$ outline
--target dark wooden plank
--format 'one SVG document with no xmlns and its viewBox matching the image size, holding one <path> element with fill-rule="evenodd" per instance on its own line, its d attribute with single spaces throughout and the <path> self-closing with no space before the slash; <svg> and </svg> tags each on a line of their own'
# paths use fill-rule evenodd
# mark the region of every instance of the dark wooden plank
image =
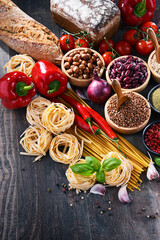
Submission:
<svg viewBox="0 0 160 240">
<path fill-rule="evenodd" d="M 128 205 L 124 205 L 120 203 L 117 197 L 118 188 L 108 188 L 105 197 L 91 194 L 88 196 L 82 193 L 77 196 L 75 191 L 62 191 L 63 183 L 67 184 L 65 173 L 67 166 L 52 161 L 48 155 L 39 162 L 35 163 L 32 162 L 34 158 L 20 155 L 19 152 L 23 149 L 19 146 L 20 134 L 27 128 L 28 124 L 25 117 L 25 109 L 13 111 L 6 110 L 0 104 L 0 148 L 1 152 L 0 163 L 0 189 L 1 193 L 0 198 L 0 238 L 4 240 L 20 239 L 24 240 L 33 239 L 82 240 L 80 239 L 94 240 L 98 239 L 129 240 L 139 239 L 146 240 L 158 240 L 160 235 L 160 228 L 159 230 L 160 218 L 156 213 L 159 213 L 160 205 L 159 181 L 150 182 L 146 180 L 145 173 L 142 176 L 143 182 L 141 188 L 142 192 L 134 191 L 133 193 L 129 192 L 132 202 Z M 15 2 L 27 13 L 46 26 L 60 37 L 61 29 L 53 23 L 49 9 L 49 1 L 30 1 L 24 1 L 20 0 Z M 9 57 L 15 54 L 14 50 L 9 50 L 6 45 L 0 42 L 0 53 L 1 57 L 0 64 L 0 77 L 6 72 L 2 68 L 4 64 L 8 61 Z M 134 135 L 124 136 L 141 150 L 146 153 L 142 143 L 141 136 L 142 132 Z M 119 31 L 114 38 L 117 43 L 125 30 L 122 23 Z M 159 4 L 157 0 L 157 7 L 154 19 L 160 28 L 159 15 Z M 142 94 L 146 97 L 150 88 L 156 84 L 152 78 L 150 84 Z M 104 115 L 102 106 L 91 104 L 97 111 Z M 156 215 L 155 219 L 146 217 L 151 215 Z M 157 118 L 154 114 L 151 121 Z M 51 192 L 47 191 L 51 188 Z"/>
</svg>

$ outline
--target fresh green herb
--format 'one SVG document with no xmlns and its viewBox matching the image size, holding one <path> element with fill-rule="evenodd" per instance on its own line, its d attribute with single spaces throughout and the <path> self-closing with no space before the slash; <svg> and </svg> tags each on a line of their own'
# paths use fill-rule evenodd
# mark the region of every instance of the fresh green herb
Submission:
<svg viewBox="0 0 160 240">
<path fill-rule="evenodd" d="M 102 169 L 105 171 L 110 171 L 116 168 L 121 165 L 121 161 L 119 159 L 115 158 L 107 158 L 109 159 L 105 159 L 102 164 Z"/>
<path fill-rule="evenodd" d="M 94 157 L 90 156 L 87 156 L 85 159 L 87 164 L 92 167 L 95 171 L 98 171 L 100 169 L 101 165 L 99 161 Z"/>
<path fill-rule="evenodd" d="M 105 182 L 105 174 L 103 170 L 102 169 L 101 167 L 97 172 L 96 174 L 96 178 L 98 182 L 103 183 Z"/>
<path fill-rule="evenodd" d="M 71 168 L 74 173 L 85 176 L 89 176 L 93 174 L 95 171 L 93 168 L 86 163 L 77 163 L 79 164 L 72 165 Z"/>
<path fill-rule="evenodd" d="M 156 165 L 160 167 L 160 157 L 155 157 L 154 160 L 156 164 Z"/>
<path fill-rule="evenodd" d="M 95 158 L 91 156 L 87 156 L 85 159 L 86 163 L 79 163 L 75 164 L 70 167 L 72 171 L 76 174 L 82 175 L 85 176 L 89 176 L 96 172 L 96 178 L 98 182 L 103 183 L 105 182 L 105 172 L 110 171 L 120 166 L 121 162 L 120 160 L 115 158 L 111 158 L 105 159 L 101 166 L 100 162 Z"/>
</svg>

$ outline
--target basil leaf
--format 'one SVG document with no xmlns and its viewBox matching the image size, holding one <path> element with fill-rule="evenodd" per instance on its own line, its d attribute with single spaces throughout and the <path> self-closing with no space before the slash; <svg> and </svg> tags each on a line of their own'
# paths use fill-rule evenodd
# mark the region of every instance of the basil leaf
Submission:
<svg viewBox="0 0 160 240">
<path fill-rule="evenodd" d="M 86 156 L 88 157 L 85 157 L 86 163 L 90 166 L 96 171 L 98 171 L 101 166 L 100 162 L 94 157 L 90 156 Z"/>
<path fill-rule="evenodd" d="M 160 167 L 160 157 L 155 157 L 154 160 L 156 164 L 156 165 Z"/>
<path fill-rule="evenodd" d="M 101 167 L 97 172 L 96 174 L 96 178 L 98 182 L 103 183 L 105 182 L 105 174 L 103 170 L 102 169 Z"/>
<path fill-rule="evenodd" d="M 105 171 L 110 171 L 116 168 L 121 165 L 121 161 L 119 159 L 115 158 L 107 158 L 109 159 L 105 159 L 102 164 L 102 169 Z"/>
<path fill-rule="evenodd" d="M 88 176 L 92 175 L 95 171 L 92 167 L 85 163 L 78 163 L 80 164 L 76 164 L 71 166 L 70 167 L 75 174 L 83 175 L 84 176 Z"/>
</svg>

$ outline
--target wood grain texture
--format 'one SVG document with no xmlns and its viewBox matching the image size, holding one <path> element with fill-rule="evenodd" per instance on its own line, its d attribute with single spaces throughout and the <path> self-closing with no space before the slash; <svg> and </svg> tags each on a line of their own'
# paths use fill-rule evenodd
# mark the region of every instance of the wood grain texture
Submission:
<svg viewBox="0 0 160 240">
<path fill-rule="evenodd" d="M 135 191 L 129 193 L 132 200 L 131 204 L 125 205 L 121 204 L 117 197 L 118 188 L 108 188 L 104 197 L 97 195 L 90 194 L 89 196 L 83 193 L 76 195 L 75 191 L 62 192 L 63 184 L 68 184 L 65 175 L 67 166 L 53 161 L 48 155 L 39 162 L 33 163 L 34 158 L 27 156 L 23 156 L 19 154 L 22 149 L 19 143 L 21 133 L 27 128 L 28 124 L 25 117 L 25 109 L 9 111 L 0 104 L 0 239 L 5 240 L 91 240 L 138 240 L 159 240 L 160 238 L 160 193 L 159 189 L 160 183 L 156 181 L 148 182 L 144 173 L 142 176 L 141 192 Z M 49 9 L 49 0 L 35 1 L 14 0 L 18 6 L 28 14 L 46 26 L 60 37 L 61 29 L 53 23 Z M 5 72 L 2 67 L 15 52 L 7 47 L 3 42 L 0 42 L 0 78 Z M 126 136 L 124 137 L 146 154 L 146 151 L 142 144 L 141 133 Z M 114 37 L 116 42 L 120 40 L 125 30 L 125 25 L 121 23 L 119 32 Z M 157 6 L 155 15 L 153 20 L 160 26 L 159 13 L 160 5 L 158 0 L 156 0 Z M 141 93 L 146 97 L 149 90 L 157 84 L 151 79 L 149 86 Z M 103 107 L 92 103 L 88 103 L 103 116 Z M 156 115 L 152 115 L 151 121 L 156 119 Z M 157 218 L 147 217 L 151 215 Z"/>
</svg>

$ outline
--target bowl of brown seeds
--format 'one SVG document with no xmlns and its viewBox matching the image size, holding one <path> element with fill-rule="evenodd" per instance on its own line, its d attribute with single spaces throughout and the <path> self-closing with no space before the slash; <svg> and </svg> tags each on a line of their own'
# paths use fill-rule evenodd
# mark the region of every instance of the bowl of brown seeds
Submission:
<svg viewBox="0 0 160 240">
<path fill-rule="evenodd" d="M 125 102 L 120 106 L 119 110 L 117 110 L 118 99 L 116 94 L 109 98 L 105 105 L 104 112 L 106 120 L 111 127 L 118 132 L 124 134 L 132 134 L 141 131 L 147 124 L 150 118 L 151 112 L 150 104 L 148 103 L 147 99 L 140 94 L 139 94 L 135 92 L 126 92 L 123 94 L 129 96 L 129 100 Z"/>
</svg>

